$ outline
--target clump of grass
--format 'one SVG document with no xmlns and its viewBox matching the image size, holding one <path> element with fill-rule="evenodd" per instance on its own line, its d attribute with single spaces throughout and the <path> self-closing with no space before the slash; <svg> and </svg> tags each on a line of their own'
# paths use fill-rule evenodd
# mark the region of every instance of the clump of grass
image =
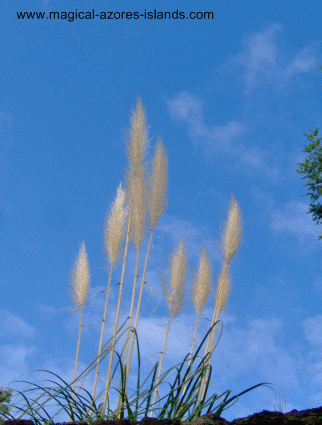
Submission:
<svg viewBox="0 0 322 425">
<path fill-rule="evenodd" d="M 166 207 L 167 171 L 167 160 L 164 146 L 161 138 L 157 141 L 151 173 L 143 162 L 148 144 L 148 135 L 143 107 L 139 97 L 136 110 L 131 120 L 131 138 L 127 146 L 129 165 L 125 178 L 126 184 L 124 189 L 119 185 L 116 199 L 106 220 L 104 249 L 110 264 L 108 287 L 106 291 L 106 300 L 99 345 L 98 355 L 88 368 L 76 379 L 81 333 L 82 314 L 89 290 L 90 275 L 85 243 L 82 243 L 71 279 L 73 291 L 71 296 L 76 309 L 80 309 L 79 335 L 75 363 L 72 396 L 66 391 L 72 387 L 67 385 L 52 396 L 63 394 L 68 404 L 62 407 L 69 415 L 69 420 L 76 420 L 115 419 L 124 418 L 124 410 L 127 409 L 128 419 L 136 421 L 140 413 L 138 409 L 138 400 L 147 399 L 145 417 L 150 409 L 150 418 L 154 411 L 162 409 L 155 407 L 156 394 L 160 398 L 157 388 L 174 367 L 160 377 L 171 320 L 183 311 L 188 261 L 183 237 L 170 258 L 170 286 L 162 277 L 162 286 L 169 311 L 169 317 L 160 365 L 156 363 L 145 382 L 154 371 L 150 389 L 139 394 L 140 376 L 140 354 L 136 330 L 139 314 L 148 258 L 154 230 Z M 218 316 L 224 311 L 229 297 L 231 282 L 229 267 L 241 244 L 241 216 L 239 207 L 233 195 L 222 238 L 221 249 L 223 261 L 222 269 L 219 275 L 214 312 L 210 328 L 195 354 L 193 350 L 200 315 L 210 294 L 212 287 L 212 269 L 205 246 L 200 256 L 198 272 L 194 274 L 191 299 L 195 307 L 197 318 L 188 369 L 180 383 L 180 372 L 189 355 L 177 367 L 181 365 L 167 401 L 157 419 L 163 419 L 166 414 L 168 418 L 182 419 L 189 409 L 188 421 L 200 416 L 203 409 L 209 406 L 207 413 L 213 413 L 219 416 L 229 402 L 243 394 L 265 383 L 259 384 L 227 400 L 231 391 L 228 390 L 219 397 L 215 394 L 205 402 L 211 376 L 212 366 L 210 365 Z M 116 335 L 122 328 L 117 330 L 128 248 L 130 241 L 137 254 L 132 293 L 132 298 L 123 367 L 119 354 L 121 378 L 117 411 L 105 414 L 109 391 L 116 367 L 111 380 L 112 365 L 116 341 Z M 122 254 L 121 245 L 126 232 L 126 238 L 116 317 L 111 345 L 102 345 L 112 273 L 115 264 Z M 75 384 L 86 372 L 97 360 L 93 392 L 90 396 L 91 401 L 90 405 L 74 402 Z M 127 356 L 130 338 L 140 247 L 148 229 L 150 232 L 149 242 L 144 267 L 129 356 Z M 137 339 L 138 353 L 138 374 L 137 397 L 130 405 L 126 388 L 130 369 L 134 340 L 134 335 Z M 100 363 L 109 351 L 110 357 L 105 385 L 103 402 L 98 408 L 95 403 L 95 396 Z M 192 365 L 207 337 L 208 341 L 204 356 L 195 372 L 189 376 Z M 211 409 L 215 401 L 227 393 L 226 397 L 215 412 Z M 41 425 L 32 413 L 33 407 L 29 406 L 22 414 L 29 413 L 38 425 Z M 136 409 L 133 413 L 130 407 L 136 401 Z M 150 401 L 153 391 L 154 395 L 151 407 Z M 192 381 L 194 377 L 198 378 L 192 386 Z M 157 368 L 159 374 L 155 383 Z M 180 400 L 180 391 L 184 394 Z M 52 418 L 45 423 L 52 423 Z M 193 412 L 189 412 L 193 404 Z"/>
</svg>

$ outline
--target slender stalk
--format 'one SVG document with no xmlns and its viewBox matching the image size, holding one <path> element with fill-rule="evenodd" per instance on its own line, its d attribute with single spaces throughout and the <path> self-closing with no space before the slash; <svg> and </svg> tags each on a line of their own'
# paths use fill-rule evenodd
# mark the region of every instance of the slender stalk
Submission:
<svg viewBox="0 0 322 425">
<path fill-rule="evenodd" d="M 167 328 L 162 355 L 161 361 L 159 367 L 159 372 L 156 385 L 158 385 L 160 377 L 167 339 L 170 323 L 171 319 L 177 315 L 182 309 L 184 305 L 182 302 L 184 295 L 184 291 L 185 277 L 187 269 L 187 260 L 185 248 L 183 241 L 181 241 L 177 249 L 173 254 L 171 261 L 170 270 L 170 282 L 172 287 L 172 291 L 171 296 L 167 285 L 163 286 L 170 311 L 170 315 Z M 151 412 L 149 417 L 152 417 L 155 400 L 157 391 L 157 386 L 155 389 Z"/>
<path fill-rule="evenodd" d="M 194 284 L 192 298 L 195 308 L 197 314 L 197 318 L 193 340 L 191 352 L 191 359 L 188 366 L 190 366 L 192 360 L 194 344 L 199 321 L 199 318 L 211 291 L 212 285 L 211 286 L 212 269 L 205 246 L 201 255 L 200 254 L 198 276 L 196 273 L 193 280 Z M 183 394 L 185 394 L 186 384 L 184 387 Z"/>
<path fill-rule="evenodd" d="M 95 376 L 92 398 L 95 399 L 96 388 L 99 369 L 101 350 L 104 332 L 107 309 L 112 273 L 114 265 L 121 255 L 120 245 L 124 237 L 124 227 L 128 214 L 128 209 L 124 209 L 125 193 L 120 183 L 118 190 L 116 199 L 113 205 L 111 214 L 106 216 L 105 237 L 105 250 L 107 257 L 111 262 L 111 266 L 109 276 L 108 288 L 107 290 L 104 314 L 102 322 L 102 326 L 99 346 L 98 357 Z"/>
<path fill-rule="evenodd" d="M 145 205 L 146 205 L 147 188 L 144 175 L 144 168 L 142 167 L 138 172 L 137 177 L 135 178 L 127 176 L 128 186 L 128 195 L 134 211 L 132 225 L 133 223 L 133 228 L 130 233 L 134 242 L 136 250 L 136 262 L 132 295 L 129 324 L 126 344 L 125 359 L 127 358 L 128 346 L 130 335 L 135 295 L 136 283 L 138 270 L 139 254 L 140 247 L 146 232 L 146 217 L 147 213 Z M 120 392 L 118 404 L 120 406 L 121 394 Z"/>
<path fill-rule="evenodd" d="M 129 217 L 127 235 L 125 249 L 121 280 L 120 285 L 120 290 L 119 294 L 117 310 L 115 322 L 114 329 L 112 345 L 110 356 L 109 366 L 107 376 L 104 394 L 104 398 L 101 410 L 101 414 L 104 415 L 110 384 L 111 371 L 112 367 L 112 362 L 115 349 L 115 342 L 119 315 L 121 299 L 123 287 L 125 268 L 127 253 L 129 237 L 129 233 L 131 218 L 131 212 Z"/>
<path fill-rule="evenodd" d="M 140 292 L 138 304 L 134 328 L 137 329 L 137 325 L 140 308 L 143 289 L 145 279 L 145 275 L 146 271 L 148 258 L 152 239 L 152 230 L 150 234 L 150 235 L 148 248 L 145 262 L 143 276 L 142 278 Z M 127 382 L 129 374 L 129 370 L 131 362 L 132 354 L 134 343 L 134 338 L 135 336 L 133 332 L 131 346 L 129 357 L 129 359 L 128 366 L 126 362 L 125 363 L 125 370 L 127 370 L 125 387 L 127 388 Z M 126 361 L 126 356 L 125 359 Z M 120 396 L 119 399 L 120 401 Z"/>
<path fill-rule="evenodd" d="M 116 318 L 115 322 L 112 346 L 103 402 L 101 411 L 104 413 L 106 406 L 107 399 L 110 383 L 110 378 L 112 366 L 113 354 L 114 356 L 116 334 L 123 286 L 126 260 L 131 227 L 131 222 L 138 250 L 143 239 L 144 233 L 145 210 L 144 207 L 145 203 L 144 198 L 146 191 L 144 179 L 144 168 L 143 161 L 148 141 L 147 138 L 148 134 L 145 123 L 145 116 L 140 97 L 137 103 L 137 111 L 133 113 L 131 121 L 131 142 L 127 144 L 127 148 L 130 165 L 130 169 L 127 173 L 127 177 L 128 187 L 126 191 L 130 208 L 124 257 Z M 131 310 L 132 312 L 134 299 L 132 295 L 132 303 Z M 131 316 L 130 318 L 130 326 L 131 324 Z M 136 272 L 135 277 L 136 280 Z"/>
<path fill-rule="evenodd" d="M 159 219 L 165 210 L 167 201 L 166 198 L 166 191 L 168 183 L 167 178 L 167 159 L 163 143 L 161 138 L 159 138 L 155 151 L 153 162 L 153 169 L 151 174 L 147 169 L 148 176 L 147 181 L 148 187 L 144 186 L 144 192 L 147 196 L 148 209 L 150 220 L 150 236 L 144 267 L 138 304 L 134 328 L 137 329 L 137 324 L 139 315 L 144 284 L 148 258 L 152 241 L 152 234 Z M 129 360 L 127 366 L 127 349 L 126 349 L 124 370 L 126 371 L 126 382 L 125 387 L 127 387 L 127 382 L 129 374 L 129 370 L 131 363 L 134 340 L 135 336 L 133 332 Z M 121 395 L 119 395 L 118 407 L 120 404 Z M 145 185 L 145 180 L 140 182 Z M 137 274 L 137 270 L 136 268 L 135 277 Z M 133 302 L 133 295 L 132 297 L 132 304 Z"/>
<path fill-rule="evenodd" d="M 84 241 L 79 252 L 79 256 L 76 264 L 76 268 L 72 272 L 72 284 L 74 292 L 70 294 L 72 298 L 78 308 L 80 308 L 81 314 L 80 313 L 79 335 L 76 356 L 73 382 L 74 381 L 72 393 L 72 400 L 73 400 L 76 381 L 76 376 L 78 360 L 81 332 L 82 315 L 83 309 L 88 293 L 90 276 L 87 258 L 85 246 Z M 71 415 L 68 420 L 71 421 Z"/>
<path fill-rule="evenodd" d="M 231 287 L 229 272 L 229 266 L 233 260 L 234 257 L 241 244 L 241 232 L 242 228 L 241 223 L 241 216 L 239 207 L 233 195 L 230 205 L 227 223 L 225 224 L 222 236 L 223 242 L 220 244 L 223 261 L 223 267 L 219 278 L 219 282 L 217 291 L 215 308 L 211 326 L 217 321 L 218 316 L 226 310 L 226 305 L 228 301 Z M 214 338 L 217 324 L 209 336 L 205 354 L 205 356 L 208 352 L 209 341 L 210 343 L 210 351 L 213 351 Z M 204 377 L 202 387 L 198 397 L 200 401 L 204 395 L 206 382 L 209 374 L 209 368 Z M 207 364 L 210 365 L 211 357 L 210 355 Z"/>
</svg>

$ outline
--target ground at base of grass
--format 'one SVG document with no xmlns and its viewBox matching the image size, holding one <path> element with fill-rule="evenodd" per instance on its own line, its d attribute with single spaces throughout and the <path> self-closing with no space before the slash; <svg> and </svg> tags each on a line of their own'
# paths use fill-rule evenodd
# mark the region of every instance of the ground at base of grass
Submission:
<svg viewBox="0 0 322 425">
<path fill-rule="evenodd" d="M 126 419 L 120 419 L 115 421 L 109 420 L 98 421 L 93 421 L 91 425 L 178 425 L 273 425 L 318 425 L 318 424 L 322 425 L 322 405 L 321 407 L 299 411 L 295 409 L 288 413 L 274 412 L 264 410 L 260 413 L 253 414 L 245 418 L 237 419 L 230 422 L 220 417 L 210 414 L 202 416 L 191 421 L 181 421 L 177 419 L 165 419 L 159 420 L 155 418 L 146 417 L 136 422 L 132 422 Z M 20 419 L 22 420 L 7 420 L 3 422 L 3 425 L 36 425 L 33 421 Z M 71 422 L 57 423 L 53 425 L 90 425 L 89 423 L 82 421 L 75 421 Z"/>
</svg>

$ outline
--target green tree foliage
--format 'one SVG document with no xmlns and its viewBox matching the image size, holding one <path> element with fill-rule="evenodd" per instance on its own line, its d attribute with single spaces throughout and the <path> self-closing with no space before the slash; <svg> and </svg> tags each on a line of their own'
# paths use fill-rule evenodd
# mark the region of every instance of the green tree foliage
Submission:
<svg viewBox="0 0 322 425">
<path fill-rule="evenodd" d="M 299 174 L 307 173 L 308 175 L 301 178 L 309 178 L 308 182 L 305 186 L 309 185 L 312 192 L 309 192 L 303 196 L 311 195 L 312 201 L 310 210 L 307 214 L 313 212 L 313 220 L 317 220 L 316 224 L 320 224 L 318 220 L 322 221 L 322 206 L 318 203 L 317 205 L 312 202 L 315 201 L 321 196 L 322 192 L 322 147 L 320 144 L 322 138 L 316 138 L 320 128 L 316 128 L 313 133 L 310 129 L 312 134 L 308 135 L 304 134 L 312 141 L 305 148 L 304 152 L 308 152 L 311 154 L 304 163 L 299 163 L 301 170 L 296 170 Z M 315 148 L 316 152 L 311 153 Z M 322 66 L 317 68 L 322 70 Z M 322 239 L 322 234 L 318 239 Z"/>
<path fill-rule="evenodd" d="M 12 390 L 11 388 L 5 389 L 4 390 L 1 386 L 0 391 L 0 424 L 5 420 L 1 415 L 1 413 L 8 414 L 10 410 L 10 408 L 4 403 L 9 403 L 11 399 L 12 394 Z"/>
<path fill-rule="evenodd" d="M 305 152 L 309 152 L 311 154 L 304 163 L 297 164 L 301 167 L 301 170 L 296 170 L 299 174 L 308 173 L 308 176 L 304 176 L 303 178 L 308 178 L 310 179 L 305 186 L 309 185 L 312 192 L 309 192 L 303 196 L 311 195 L 311 197 L 315 202 L 322 193 L 322 146 L 320 146 L 320 142 L 322 138 L 315 139 L 319 130 L 317 127 L 314 132 L 309 135 L 304 134 L 312 141 L 309 145 L 305 147 Z M 312 202 L 310 205 L 311 206 L 310 211 L 306 214 L 313 212 L 313 220 L 317 220 L 317 225 L 322 219 L 322 206 L 318 203 L 317 205 Z M 316 149 L 316 152 L 311 153 L 313 149 Z M 322 239 L 322 235 L 319 236 L 319 240 Z"/>
</svg>

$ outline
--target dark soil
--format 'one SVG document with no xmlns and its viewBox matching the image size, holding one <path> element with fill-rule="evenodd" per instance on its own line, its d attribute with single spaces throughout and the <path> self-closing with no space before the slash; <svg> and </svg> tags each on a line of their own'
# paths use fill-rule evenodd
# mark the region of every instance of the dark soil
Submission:
<svg viewBox="0 0 322 425">
<path fill-rule="evenodd" d="M 273 412 L 264 410 L 260 413 L 253 414 L 245 418 L 237 419 L 230 422 L 220 417 L 218 417 L 212 414 L 205 415 L 195 419 L 190 422 L 186 421 L 181 421 L 177 419 L 165 419 L 159 420 L 155 418 L 146 417 L 136 422 L 132 422 L 126 419 L 122 419 L 114 421 L 110 420 L 98 421 L 93 421 L 92 425 L 177 425 L 269 425 L 273 424 L 280 425 L 301 425 L 305 424 L 310 425 L 322 425 L 322 407 L 298 411 L 295 409 L 290 412 L 285 414 L 278 412 Z M 34 421 L 26 420 L 5 420 L 2 425 L 35 425 Z M 53 425 L 90 425 L 89 423 L 81 421 L 76 421 L 72 422 L 57 423 Z"/>
</svg>

